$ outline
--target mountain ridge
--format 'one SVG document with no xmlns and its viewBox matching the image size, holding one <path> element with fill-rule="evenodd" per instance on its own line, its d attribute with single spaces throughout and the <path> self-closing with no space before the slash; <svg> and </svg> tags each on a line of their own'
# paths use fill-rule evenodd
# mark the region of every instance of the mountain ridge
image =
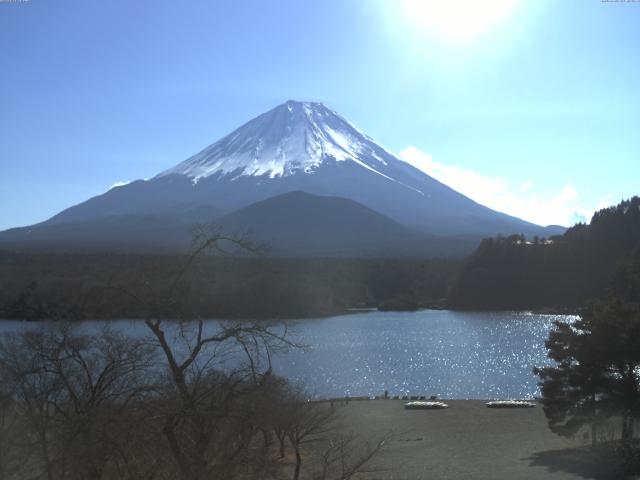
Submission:
<svg viewBox="0 0 640 480">
<path fill-rule="evenodd" d="M 23 233 L 53 225 L 75 224 L 120 216 L 166 216 L 171 219 L 190 209 L 214 209 L 223 216 L 261 201 L 294 191 L 303 191 L 313 195 L 348 199 L 376 212 L 413 231 L 428 235 L 481 237 L 502 234 L 522 233 L 528 236 L 547 236 L 565 231 L 555 227 L 545 228 L 485 207 L 468 198 L 393 155 L 338 114 L 321 103 L 288 101 L 256 117 L 189 158 L 147 180 L 139 180 L 117 187 L 63 211 L 42 223 L 24 228 Z M 13 239 L 20 235 L 13 229 L 11 234 Z"/>
</svg>

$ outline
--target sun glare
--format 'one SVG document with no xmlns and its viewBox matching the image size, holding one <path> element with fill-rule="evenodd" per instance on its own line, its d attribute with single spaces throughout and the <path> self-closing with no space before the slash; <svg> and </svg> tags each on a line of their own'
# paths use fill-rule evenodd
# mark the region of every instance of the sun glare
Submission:
<svg viewBox="0 0 640 480">
<path fill-rule="evenodd" d="M 405 14 L 409 20 L 414 23 L 417 27 L 430 33 L 435 33 L 446 38 L 456 40 L 465 40 L 484 32 L 490 29 L 508 16 L 518 0 L 404 0 L 404 6 Z"/>
</svg>

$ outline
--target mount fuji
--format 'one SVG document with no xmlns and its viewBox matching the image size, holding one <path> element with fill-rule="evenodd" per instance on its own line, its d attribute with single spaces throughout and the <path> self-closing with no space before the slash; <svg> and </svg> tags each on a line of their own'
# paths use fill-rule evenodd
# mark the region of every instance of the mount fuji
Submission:
<svg viewBox="0 0 640 480">
<path fill-rule="evenodd" d="M 329 255 L 349 236 L 349 248 L 337 248 L 346 255 L 359 253 L 351 226 L 358 225 L 363 245 L 377 246 L 367 254 L 410 252 L 441 241 L 454 244 L 493 235 L 518 233 L 543 236 L 562 233 L 563 227 L 542 227 L 482 206 L 398 158 L 322 103 L 289 101 L 255 118 L 193 156 L 148 180 L 139 180 L 117 187 L 70 208 L 39 224 L 0 232 L 0 247 L 25 249 L 156 250 L 172 251 L 185 246 L 189 224 L 215 222 L 225 226 L 248 229 L 277 244 L 275 249 L 287 255 L 287 237 L 295 236 L 296 254 L 305 254 L 305 236 L 299 227 L 302 217 L 315 238 L 330 238 L 331 249 L 314 248 L 313 254 Z M 278 233 L 269 228 L 269 215 L 278 216 Z M 341 211 L 341 222 L 330 221 Z"/>
</svg>

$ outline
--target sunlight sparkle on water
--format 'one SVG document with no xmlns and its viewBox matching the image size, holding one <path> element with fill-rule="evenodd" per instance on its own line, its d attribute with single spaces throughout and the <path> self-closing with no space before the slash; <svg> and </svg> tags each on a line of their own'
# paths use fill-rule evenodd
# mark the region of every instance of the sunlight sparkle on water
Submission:
<svg viewBox="0 0 640 480">
<path fill-rule="evenodd" d="M 438 395 L 444 398 L 531 398 L 539 394 L 536 377 L 532 373 L 533 367 L 550 364 L 543 344 L 555 319 L 570 319 L 566 316 L 534 315 L 522 312 L 487 313 L 438 311 L 424 311 L 413 313 L 375 312 L 297 322 L 294 327 L 302 341 L 312 347 L 306 352 L 292 352 L 276 361 L 277 372 L 307 385 L 311 394 L 319 397 L 352 395 L 380 395 L 387 389 L 391 395 Z"/>
</svg>

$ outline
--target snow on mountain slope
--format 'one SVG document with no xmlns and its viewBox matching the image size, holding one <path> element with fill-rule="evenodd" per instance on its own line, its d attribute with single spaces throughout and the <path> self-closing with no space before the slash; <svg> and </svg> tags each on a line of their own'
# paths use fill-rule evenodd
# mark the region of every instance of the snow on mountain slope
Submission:
<svg viewBox="0 0 640 480">
<path fill-rule="evenodd" d="M 321 103 L 289 101 L 250 121 L 230 134 L 174 167 L 159 174 L 158 177 L 173 174 L 187 175 L 196 183 L 201 179 L 217 174 L 238 176 L 258 176 L 267 175 L 271 178 L 289 176 L 298 173 L 312 174 L 325 162 L 338 162 L 349 161 L 393 181 L 395 180 L 382 172 L 387 165 L 390 154 L 336 113 Z"/>
</svg>

